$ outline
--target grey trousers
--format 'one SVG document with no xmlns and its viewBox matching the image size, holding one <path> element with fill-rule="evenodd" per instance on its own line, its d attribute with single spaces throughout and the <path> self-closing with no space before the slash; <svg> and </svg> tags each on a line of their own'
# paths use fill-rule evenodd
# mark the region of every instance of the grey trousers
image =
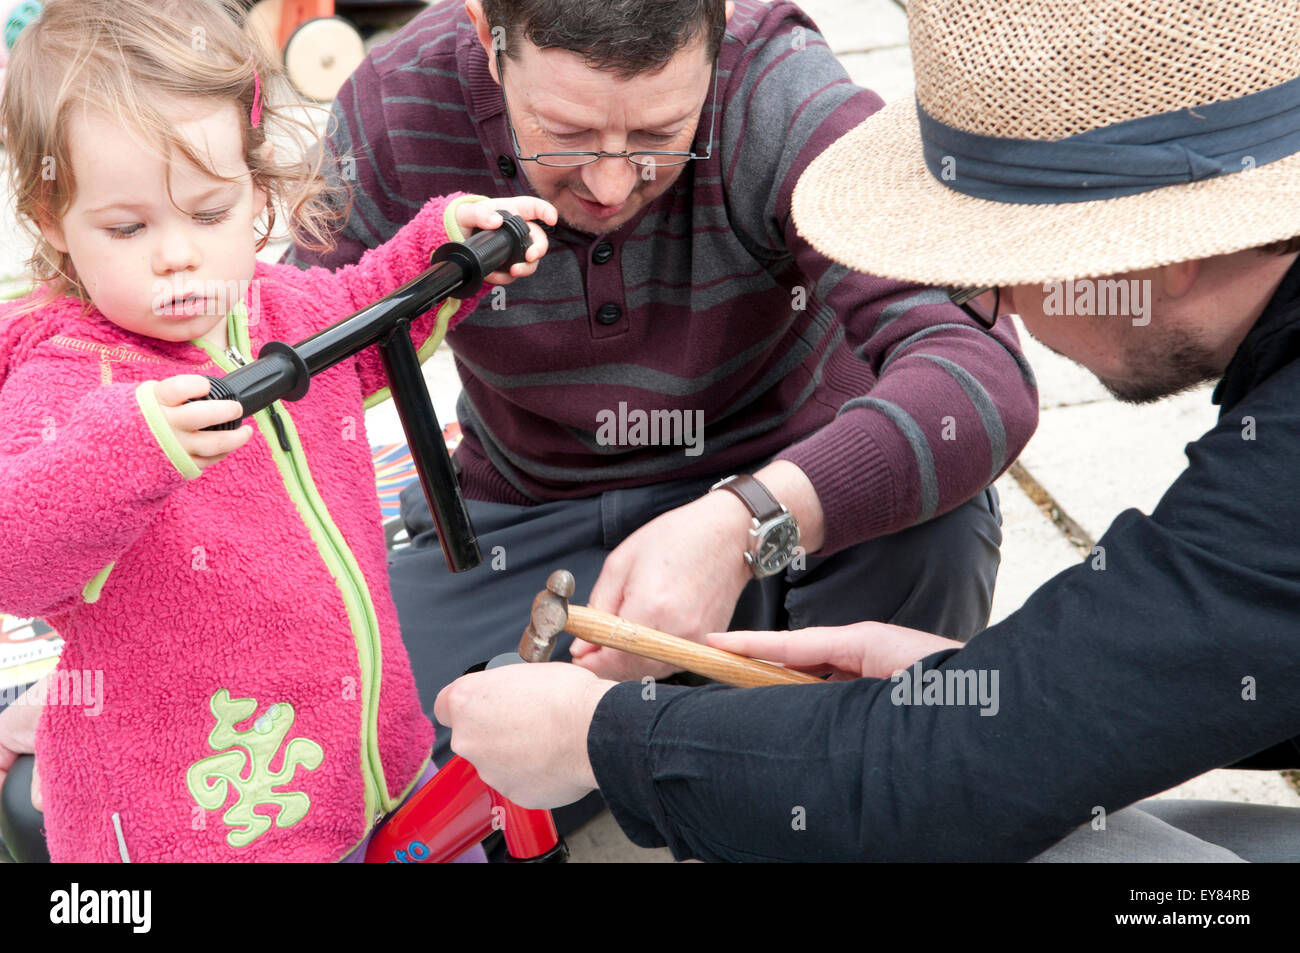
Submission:
<svg viewBox="0 0 1300 953">
<path fill-rule="evenodd" d="M 607 554 L 644 523 L 703 494 L 721 476 L 675 481 L 528 507 L 470 501 L 468 506 L 485 561 L 477 568 L 454 576 L 447 570 L 420 486 L 414 483 L 401 494 L 402 518 L 412 543 L 389 554 L 390 581 L 424 709 L 432 719 L 436 693 L 473 665 L 517 648 L 532 602 L 553 569 L 568 568 L 576 578 L 575 604 L 585 604 Z M 1001 518 L 995 489 L 990 488 L 959 508 L 921 525 L 820 558 L 806 557 L 806 566 L 750 583 L 743 592 L 729 627 L 733 629 L 780 630 L 847 624 L 867 620 L 891 622 L 966 641 L 986 626 L 1000 557 Z M 441 765 L 450 757 L 449 730 L 438 724 L 434 760 Z M 570 660 L 568 635 L 556 645 L 555 660 Z"/>
<path fill-rule="evenodd" d="M 1169 798 L 1148 800 L 1107 817 L 1104 831 L 1085 824 L 1032 861 L 1038 863 L 1103 862 L 1206 862 L 1229 863 L 1300 862 L 1300 808 L 1248 803 Z"/>
</svg>

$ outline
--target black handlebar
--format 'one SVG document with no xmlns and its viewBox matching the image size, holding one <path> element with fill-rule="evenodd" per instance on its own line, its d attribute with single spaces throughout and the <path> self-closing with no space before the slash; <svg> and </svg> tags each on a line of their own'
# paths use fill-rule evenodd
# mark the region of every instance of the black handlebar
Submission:
<svg viewBox="0 0 1300 953">
<path fill-rule="evenodd" d="M 459 572 L 473 568 L 481 562 L 481 554 L 410 337 L 410 322 L 454 294 L 462 299 L 478 292 L 486 275 L 523 260 L 531 241 L 528 223 L 518 216 L 499 210 L 504 222 L 498 229 L 476 233 L 464 242 L 449 242 L 434 250 L 429 269 L 378 301 L 295 345 L 273 340 L 261 349 L 258 359 L 220 378 L 210 376 L 211 388 L 207 399 L 239 400 L 246 418 L 278 400 L 299 401 L 308 391 L 311 377 L 377 343 L 389 385 L 450 571 Z M 242 418 L 206 429 L 229 430 L 239 427 Z"/>
</svg>

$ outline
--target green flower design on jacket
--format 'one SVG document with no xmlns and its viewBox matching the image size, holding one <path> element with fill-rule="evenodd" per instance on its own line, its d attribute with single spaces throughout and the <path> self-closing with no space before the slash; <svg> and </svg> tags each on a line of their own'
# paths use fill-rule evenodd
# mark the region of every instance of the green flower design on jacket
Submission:
<svg viewBox="0 0 1300 953">
<path fill-rule="evenodd" d="M 210 699 L 210 707 L 218 723 L 209 736 L 209 746 L 220 753 L 199 760 L 188 768 L 186 779 L 190 793 L 203 810 L 218 810 L 226 801 L 231 787 L 239 794 L 238 800 L 222 815 L 223 822 L 234 829 L 227 835 L 227 843 L 234 848 L 246 847 L 269 830 L 272 818 L 252 811 L 263 804 L 277 806 L 276 827 L 292 827 L 307 814 L 311 802 L 305 793 L 275 791 L 271 788 L 291 782 L 298 766 L 314 771 L 323 761 L 323 749 L 315 741 L 294 737 L 286 746 L 280 770 L 272 772 L 268 767 L 293 726 L 296 712 L 288 703 L 272 704 L 247 730 L 237 731 L 234 726 L 254 714 L 258 703 L 252 698 L 231 699 L 226 689 L 219 689 Z"/>
</svg>

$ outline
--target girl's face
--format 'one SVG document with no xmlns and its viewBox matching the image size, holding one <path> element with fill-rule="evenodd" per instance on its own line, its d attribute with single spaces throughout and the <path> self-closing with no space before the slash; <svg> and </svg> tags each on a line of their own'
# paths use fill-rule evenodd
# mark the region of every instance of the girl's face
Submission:
<svg viewBox="0 0 1300 953">
<path fill-rule="evenodd" d="M 42 231 L 54 247 L 70 255 L 77 274 L 95 306 L 116 326 L 148 337 L 171 341 L 185 341 L 204 336 L 214 329 L 237 302 L 245 301 L 255 265 L 254 224 L 266 205 L 266 192 L 255 190 L 243 155 L 237 106 L 190 101 L 163 110 L 181 136 L 222 175 L 238 178 L 233 182 L 221 181 L 179 159 L 171 165 L 104 115 L 73 116 L 68 132 L 76 189 L 75 199 L 60 222 L 43 224 Z"/>
</svg>

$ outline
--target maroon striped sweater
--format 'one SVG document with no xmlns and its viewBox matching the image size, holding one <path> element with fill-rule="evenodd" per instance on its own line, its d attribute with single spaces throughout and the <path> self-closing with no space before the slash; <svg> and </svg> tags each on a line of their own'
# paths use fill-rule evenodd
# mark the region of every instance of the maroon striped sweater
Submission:
<svg viewBox="0 0 1300 953">
<path fill-rule="evenodd" d="M 978 493 L 1012 462 L 1037 426 L 1037 392 L 1012 326 L 1004 319 L 991 333 L 980 329 L 938 291 L 852 272 L 822 256 L 798 236 L 790 215 L 790 196 L 800 173 L 820 151 L 882 106 L 877 95 L 852 83 L 808 17 L 791 3 L 738 0 L 720 51 L 715 141 L 710 159 L 691 162 L 668 191 L 620 229 L 597 237 L 560 225 L 538 273 L 509 286 L 503 308 L 493 309 L 491 295 L 448 337 L 464 387 L 457 411 L 466 436 L 456 456 L 468 497 L 520 505 L 672 479 L 754 468 L 774 456 L 793 461 L 811 478 L 826 515 L 826 553 L 945 513 Z M 329 142 L 354 190 L 355 205 L 334 251 L 322 255 L 295 247 L 288 261 L 339 267 L 391 237 L 431 196 L 461 190 L 501 197 L 531 192 L 509 141 L 501 92 L 459 0 L 434 4 L 371 54 L 340 92 L 333 111 L 338 125 Z M 707 131 L 714 100 L 709 97 L 699 127 Z"/>
</svg>

